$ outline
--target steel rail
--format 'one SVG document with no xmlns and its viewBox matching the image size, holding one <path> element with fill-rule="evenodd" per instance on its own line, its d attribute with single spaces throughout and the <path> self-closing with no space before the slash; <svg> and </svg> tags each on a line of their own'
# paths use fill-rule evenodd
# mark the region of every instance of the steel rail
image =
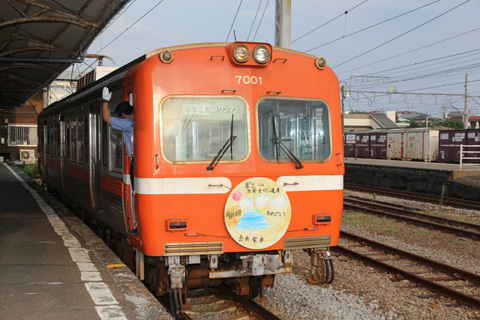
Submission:
<svg viewBox="0 0 480 320">
<path fill-rule="evenodd" d="M 230 298 L 236 303 L 256 317 L 260 320 L 281 320 L 281 318 L 276 315 L 255 302 L 255 301 L 242 298 L 242 297 L 235 294 L 227 288 L 222 288 L 220 295 L 224 295 Z"/>
<path fill-rule="evenodd" d="M 422 285 L 426 288 L 441 295 L 448 297 L 475 308 L 480 309 L 480 299 L 440 284 L 426 278 L 421 277 L 413 273 L 392 265 L 357 252 L 342 246 L 338 246 L 331 249 L 339 253 L 364 262 L 370 265 L 390 273 L 394 274 L 399 278 L 403 278 Z M 395 248 L 349 233 L 341 231 L 341 236 L 362 243 L 378 250 L 397 255 L 403 258 L 417 262 L 446 273 L 459 280 L 467 280 L 478 285 L 480 284 L 480 276 L 465 270 L 457 268 L 420 256 Z"/>
<path fill-rule="evenodd" d="M 453 224 L 467 228 L 478 230 L 480 231 L 480 225 L 447 218 L 438 217 L 402 209 L 387 205 L 377 204 L 373 202 L 348 198 L 344 198 L 344 208 L 356 210 L 362 210 L 381 216 L 390 217 L 402 221 L 406 221 L 410 223 L 424 227 L 437 229 L 478 240 L 480 240 L 480 233 L 475 231 L 466 230 L 448 225 L 446 224 Z M 420 217 L 424 219 L 429 219 L 425 220 L 419 219 Z M 427 220 L 432 220 L 435 222 L 429 221 Z"/>
<path fill-rule="evenodd" d="M 423 201 L 435 204 L 443 203 L 443 205 L 454 206 L 469 209 L 476 210 L 480 210 L 480 202 L 467 200 L 458 199 L 447 197 L 442 198 L 442 197 L 434 195 L 421 194 L 404 191 L 375 187 L 346 183 L 344 185 L 345 189 L 357 191 L 362 192 L 374 192 L 378 194 L 399 198 L 411 200 Z"/>
<path fill-rule="evenodd" d="M 281 320 L 281 318 L 276 315 L 255 302 L 255 301 L 242 298 L 234 293 L 226 286 L 222 285 L 222 286 L 209 290 L 208 294 L 214 296 L 214 298 L 208 300 L 207 304 L 212 302 L 216 299 L 223 302 L 219 309 L 212 308 L 214 309 L 199 311 L 194 311 L 188 303 L 188 298 L 183 310 L 182 315 L 184 320 L 193 319 L 204 319 L 208 317 L 216 319 L 237 319 L 239 313 L 243 313 L 248 314 L 249 318 L 254 318 L 260 320 Z M 168 303 L 168 299 L 164 297 L 156 297 L 161 301 L 163 306 L 167 308 L 167 310 L 171 311 Z M 229 316 L 222 313 L 226 312 L 225 307 L 229 310 L 235 309 L 234 315 Z"/>
</svg>

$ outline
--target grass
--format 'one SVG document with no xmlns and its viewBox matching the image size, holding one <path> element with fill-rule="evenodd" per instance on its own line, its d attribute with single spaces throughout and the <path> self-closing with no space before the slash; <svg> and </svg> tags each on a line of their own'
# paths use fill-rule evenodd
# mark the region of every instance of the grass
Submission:
<svg viewBox="0 0 480 320">
<path fill-rule="evenodd" d="M 372 218 L 372 215 L 367 214 L 358 212 L 345 212 L 342 217 L 342 223 L 353 225 L 362 226 L 367 226 L 373 231 L 379 232 L 378 231 L 390 234 L 394 234 L 398 232 L 398 230 L 395 221 L 383 218 L 376 217 Z"/>
</svg>

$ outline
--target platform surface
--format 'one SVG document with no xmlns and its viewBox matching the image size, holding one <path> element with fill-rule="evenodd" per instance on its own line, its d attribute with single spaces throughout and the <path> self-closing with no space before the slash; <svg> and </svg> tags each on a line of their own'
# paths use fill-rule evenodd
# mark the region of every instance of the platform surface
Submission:
<svg viewBox="0 0 480 320">
<path fill-rule="evenodd" d="M 23 173 L 17 173 L 5 164 L 0 164 L 0 318 L 4 320 L 37 319 L 172 319 L 168 313 L 135 276 L 110 250 L 98 237 L 56 199 L 29 179 L 22 178 Z"/>
</svg>

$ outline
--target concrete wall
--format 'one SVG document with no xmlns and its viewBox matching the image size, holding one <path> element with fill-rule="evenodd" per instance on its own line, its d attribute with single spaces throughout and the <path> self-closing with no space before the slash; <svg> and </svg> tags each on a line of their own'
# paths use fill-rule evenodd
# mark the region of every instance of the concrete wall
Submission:
<svg viewBox="0 0 480 320">
<path fill-rule="evenodd" d="M 478 177 L 478 185 L 475 177 L 469 179 L 470 184 L 466 184 L 462 179 L 454 180 L 454 171 L 442 170 L 428 170 L 415 168 L 395 167 L 390 167 L 354 164 L 345 164 L 345 182 L 361 185 L 365 185 L 406 191 L 441 196 L 443 186 L 445 186 L 445 196 L 458 198 L 468 200 L 479 200 L 480 196 L 480 177 Z"/>
</svg>

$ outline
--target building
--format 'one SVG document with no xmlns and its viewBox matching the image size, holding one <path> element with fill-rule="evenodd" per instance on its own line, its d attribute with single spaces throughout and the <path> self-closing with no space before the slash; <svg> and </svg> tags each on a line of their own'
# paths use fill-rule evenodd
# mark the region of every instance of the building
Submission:
<svg viewBox="0 0 480 320">
<path fill-rule="evenodd" d="M 362 130 L 383 129 L 389 129 L 398 128 L 398 126 L 395 121 L 396 121 L 396 111 L 387 111 L 383 112 L 363 113 L 359 112 L 345 113 L 344 116 L 344 131 Z"/>
<path fill-rule="evenodd" d="M 39 114 L 43 109 L 43 93 L 40 92 L 33 96 L 24 106 L 20 107 L 4 109 L 0 109 L 0 162 L 11 161 L 21 161 L 27 163 L 32 163 L 36 161 L 38 154 L 37 146 L 38 140 L 37 119 Z"/>
</svg>

